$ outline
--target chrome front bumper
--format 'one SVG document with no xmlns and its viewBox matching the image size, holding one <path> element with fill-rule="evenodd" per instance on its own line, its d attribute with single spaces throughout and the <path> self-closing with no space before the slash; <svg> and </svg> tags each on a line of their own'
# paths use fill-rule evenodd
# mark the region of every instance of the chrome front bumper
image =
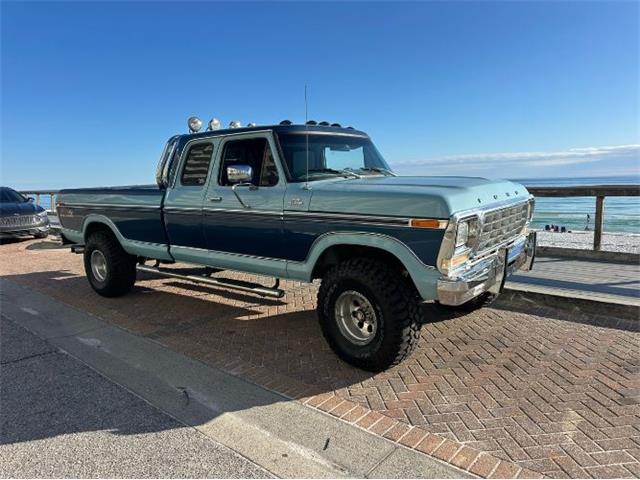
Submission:
<svg viewBox="0 0 640 480">
<path fill-rule="evenodd" d="M 515 271 L 520 270 L 531 270 L 535 258 L 536 240 L 536 232 L 531 232 L 526 236 L 522 237 L 506 247 L 501 249 L 495 254 L 482 260 L 468 268 L 449 276 L 443 277 L 438 280 L 437 289 L 438 300 L 441 304 L 454 306 L 462 304 L 485 292 L 496 294 L 503 290 L 505 279 Z"/>
</svg>

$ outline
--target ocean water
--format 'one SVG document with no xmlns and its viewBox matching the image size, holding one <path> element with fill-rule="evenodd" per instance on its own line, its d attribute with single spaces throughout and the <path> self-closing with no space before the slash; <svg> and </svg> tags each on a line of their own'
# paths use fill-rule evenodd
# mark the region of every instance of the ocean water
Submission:
<svg viewBox="0 0 640 480">
<path fill-rule="evenodd" d="M 547 225 L 556 225 L 563 226 L 572 231 L 584 231 L 587 226 L 587 213 L 591 217 L 588 223 L 589 230 L 593 230 L 595 218 L 595 197 L 569 197 L 565 198 L 545 197 L 537 197 L 532 227 L 542 229 Z M 604 212 L 604 232 L 617 232 L 640 233 L 640 197 L 605 197 Z M 602 177 L 563 179 L 513 179 L 527 186 L 566 186 L 640 184 L 640 174 L 636 176 Z"/>
</svg>

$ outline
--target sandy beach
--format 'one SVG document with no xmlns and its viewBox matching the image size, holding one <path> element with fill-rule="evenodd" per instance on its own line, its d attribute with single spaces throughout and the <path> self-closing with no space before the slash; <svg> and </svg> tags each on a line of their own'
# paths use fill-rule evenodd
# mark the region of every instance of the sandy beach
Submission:
<svg viewBox="0 0 640 480">
<path fill-rule="evenodd" d="M 583 232 L 561 233 L 542 231 L 538 231 L 538 244 L 542 246 L 566 248 L 579 249 L 587 249 L 589 250 L 593 248 L 593 232 Z M 603 233 L 602 242 L 602 250 L 607 251 L 633 253 L 640 254 L 640 234 L 624 233 Z"/>
</svg>

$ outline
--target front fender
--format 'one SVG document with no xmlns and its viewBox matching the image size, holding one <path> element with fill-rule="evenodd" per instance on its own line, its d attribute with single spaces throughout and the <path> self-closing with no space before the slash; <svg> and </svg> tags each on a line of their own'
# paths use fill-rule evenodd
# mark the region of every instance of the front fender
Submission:
<svg viewBox="0 0 640 480">
<path fill-rule="evenodd" d="M 312 274 L 317 261 L 327 249 L 334 246 L 347 245 L 362 246 L 376 248 L 387 252 L 395 256 L 406 269 L 417 288 L 419 293 L 424 300 L 432 300 L 437 298 L 437 281 L 440 275 L 435 266 L 425 265 L 408 246 L 396 238 L 382 234 L 367 232 L 329 232 L 322 235 L 315 240 L 305 261 L 299 262 L 287 262 L 287 272 L 288 278 L 300 280 L 308 282 L 312 280 Z"/>
</svg>

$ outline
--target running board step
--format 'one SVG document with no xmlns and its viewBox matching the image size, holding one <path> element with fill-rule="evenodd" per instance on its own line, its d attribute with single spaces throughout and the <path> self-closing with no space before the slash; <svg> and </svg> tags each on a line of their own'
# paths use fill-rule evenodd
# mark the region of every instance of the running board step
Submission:
<svg viewBox="0 0 640 480">
<path fill-rule="evenodd" d="M 275 298 L 282 298 L 285 294 L 284 290 L 278 288 L 279 284 L 279 279 L 277 279 L 273 287 L 267 287 L 255 283 L 223 278 L 216 278 L 194 275 L 186 275 L 173 272 L 169 269 L 165 269 L 157 267 L 153 267 L 144 265 L 137 265 L 137 270 L 142 272 L 151 273 L 173 278 L 209 285 L 249 292 L 257 294 L 261 296 Z"/>
</svg>

